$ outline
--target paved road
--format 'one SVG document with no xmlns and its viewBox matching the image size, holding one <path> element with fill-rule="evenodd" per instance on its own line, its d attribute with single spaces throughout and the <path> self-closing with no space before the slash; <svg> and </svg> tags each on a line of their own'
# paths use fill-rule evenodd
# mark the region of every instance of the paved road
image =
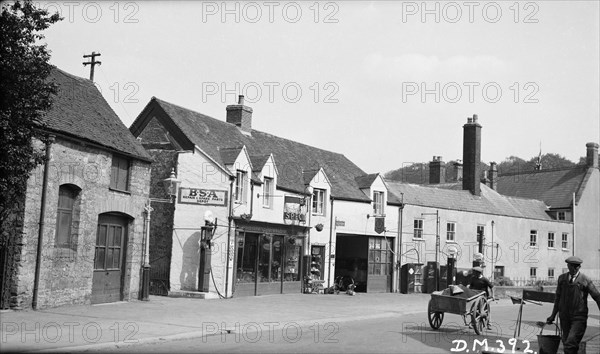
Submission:
<svg viewBox="0 0 600 354">
<path fill-rule="evenodd" d="M 465 325 L 461 316 L 447 313 L 440 330 L 433 330 L 429 325 L 425 312 L 405 314 L 391 312 L 386 316 L 371 319 L 367 318 L 345 319 L 327 321 L 277 322 L 279 321 L 237 323 L 233 324 L 203 323 L 205 335 L 199 338 L 160 342 L 110 349 L 115 352 L 125 351 L 143 353 L 185 352 L 228 353 L 391 353 L 478 353 L 486 349 L 494 353 L 503 349 L 508 353 L 526 353 L 537 354 L 540 348 L 536 340 L 541 328 L 535 322 L 544 320 L 551 311 L 551 304 L 525 306 L 520 336 L 514 339 L 515 323 L 518 306 L 504 302 L 493 307 L 493 328 L 482 336 L 476 335 L 472 329 Z M 593 332 L 600 333 L 599 314 L 598 309 L 592 309 L 589 323 L 588 334 Z M 554 327 L 549 326 L 544 329 L 544 334 L 553 334 Z"/>
</svg>

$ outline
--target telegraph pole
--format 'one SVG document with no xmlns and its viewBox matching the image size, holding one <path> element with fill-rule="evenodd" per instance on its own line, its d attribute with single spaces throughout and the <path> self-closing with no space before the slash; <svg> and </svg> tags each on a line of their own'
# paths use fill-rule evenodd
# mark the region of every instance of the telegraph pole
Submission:
<svg viewBox="0 0 600 354">
<path fill-rule="evenodd" d="M 82 56 L 85 58 L 91 58 L 89 62 L 83 62 L 83 64 L 84 66 L 89 65 L 91 65 L 90 72 L 90 79 L 93 83 L 94 79 L 94 69 L 95 65 L 101 65 L 101 62 L 95 60 L 96 56 L 101 56 L 101 54 L 99 53 L 92 52 L 92 54 Z"/>
</svg>

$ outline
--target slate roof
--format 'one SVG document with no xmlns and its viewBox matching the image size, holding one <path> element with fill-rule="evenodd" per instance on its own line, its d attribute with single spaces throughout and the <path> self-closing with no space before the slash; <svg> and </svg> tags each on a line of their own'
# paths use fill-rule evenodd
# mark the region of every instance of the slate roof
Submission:
<svg viewBox="0 0 600 354">
<path fill-rule="evenodd" d="M 146 161 L 152 161 L 150 156 L 122 122 L 104 99 L 102 95 L 92 81 L 69 74 L 57 68 L 52 69 L 49 79 L 57 83 L 58 91 L 54 98 L 54 102 L 50 111 L 42 118 L 42 122 L 46 124 L 46 130 L 98 144 L 106 148 Z"/>
<path fill-rule="evenodd" d="M 370 188 L 370 187 L 379 174 L 377 173 L 372 173 L 374 174 L 369 174 L 361 176 L 357 176 L 355 179 L 359 187 L 359 188 L 363 189 Z"/>
<path fill-rule="evenodd" d="M 433 185 L 423 185 L 411 184 L 394 181 L 386 181 L 390 193 L 395 194 L 399 198 L 403 192 L 403 200 L 405 204 L 469 212 L 490 214 L 497 215 L 544 220 L 554 220 L 546 213 L 547 207 L 544 202 L 537 200 L 512 197 L 501 195 L 484 184 L 481 184 L 481 196 L 477 196 L 473 195 L 467 190 L 458 189 L 459 183 L 431 186 Z"/>
<path fill-rule="evenodd" d="M 234 125 L 170 103 L 153 97 L 147 107 L 156 104 L 168 115 L 180 131 L 195 145 L 223 167 L 226 162 L 219 151 L 225 148 L 246 146 L 249 156 L 267 155 L 272 153 L 278 170 L 278 187 L 297 192 L 304 192 L 305 187 L 303 171 L 323 168 L 332 185 L 332 195 L 336 198 L 370 202 L 370 199 L 361 192 L 354 178 L 366 174 L 361 169 L 341 154 L 321 149 L 252 129 L 251 135 L 244 134 Z M 131 129 L 135 130 L 142 113 L 133 124 Z"/>
<path fill-rule="evenodd" d="M 500 194 L 517 197 L 536 199 L 543 201 L 552 208 L 568 208 L 572 205 L 573 193 L 577 194 L 577 200 L 581 194 L 579 192 L 583 185 L 588 168 L 586 165 L 578 165 L 572 168 L 568 168 L 510 173 L 498 176 L 498 185 L 497 190 Z"/>
</svg>

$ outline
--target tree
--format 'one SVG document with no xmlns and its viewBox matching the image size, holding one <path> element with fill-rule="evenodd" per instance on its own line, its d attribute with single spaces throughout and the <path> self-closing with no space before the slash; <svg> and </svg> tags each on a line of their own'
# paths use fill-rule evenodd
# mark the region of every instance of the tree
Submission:
<svg viewBox="0 0 600 354">
<path fill-rule="evenodd" d="M 26 183 L 32 170 L 39 164 L 44 162 L 44 151 L 35 148 L 32 142 L 34 138 L 45 142 L 42 120 L 43 114 L 51 108 L 52 98 L 56 91 L 56 86 L 47 80 L 53 66 L 48 63 L 50 56 L 45 44 L 38 43 L 45 37 L 40 33 L 62 18 L 57 14 L 49 15 L 47 11 L 36 8 L 29 0 L 24 2 L 17 1 L 11 4 L 2 3 L 2 12 L 0 18 L 0 34 L 1 38 L 0 55 L 0 126 L 2 133 L 0 145 L 0 251 L 10 253 L 7 244 L 12 238 L 19 237 L 20 215 L 23 209 Z M 4 279 L 6 269 L 2 269 Z"/>
</svg>

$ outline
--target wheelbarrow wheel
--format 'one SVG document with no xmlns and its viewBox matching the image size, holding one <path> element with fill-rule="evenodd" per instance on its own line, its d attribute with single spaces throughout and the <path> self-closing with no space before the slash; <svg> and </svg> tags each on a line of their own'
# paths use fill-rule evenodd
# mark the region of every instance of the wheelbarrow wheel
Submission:
<svg viewBox="0 0 600 354">
<path fill-rule="evenodd" d="M 476 304 L 473 307 L 471 314 L 471 323 L 474 330 L 477 335 L 482 335 L 486 326 L 486 322 L 487 314 L 485 310 L 486 302 L 484 298 L 480 297 Z"/>
<path fill-rule="evenodd" d="M 444 312 L 437 312 L 432 310 L 432 307 L 431 300 L 428 305 L 428 317 L 429 323 L 432 328 L 436 330 L 440 328 L 443 321 L 444 316 Z"/>
</svg>

